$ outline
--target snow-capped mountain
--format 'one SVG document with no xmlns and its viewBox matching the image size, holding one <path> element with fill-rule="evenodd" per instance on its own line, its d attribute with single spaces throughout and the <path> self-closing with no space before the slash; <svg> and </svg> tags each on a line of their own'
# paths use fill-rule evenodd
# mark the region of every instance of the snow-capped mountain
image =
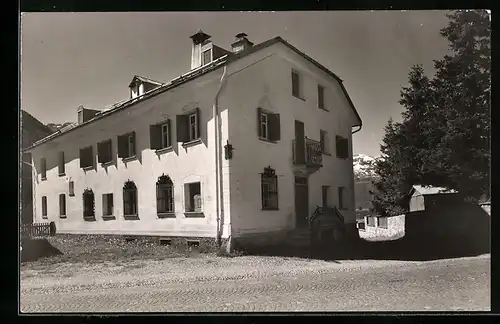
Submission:
<svg viewBox="0 0 500 324">
<path fill-rule="evenodd" d="M 378 159 L 364 154 L 355 154 L 353 157 L 353 164 L 354 174 L 356 179 L 362 179 L 375 177 L 374 167 L 377 160 Z"/>
</svg>

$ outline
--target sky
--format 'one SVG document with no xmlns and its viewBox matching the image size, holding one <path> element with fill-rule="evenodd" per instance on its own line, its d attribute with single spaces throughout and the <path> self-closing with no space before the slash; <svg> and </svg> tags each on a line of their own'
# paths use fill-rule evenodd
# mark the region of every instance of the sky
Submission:
<svg viewBox="0 0 500 324">
<path fill-rule="evenodd" d="M 229 50 L 235 35 L 243 31 L 253 43 L 257 44 L 276 36 L 280 36 L 335 73 L 341 78 L 363 122 L 363 129 L 353 136 L 353 152 L 378 157 L 385 126 L 390 117 L 398 121 L 403 108 L 398 103 L 401 87 L 406 86 L 410 67 L 421 63 L 429 74 L 433 74 L 433 60 L 442 58 L 448 48 L 448 42 L 438 33 L 448 22 L 445 11 L 329 11 L 315 12 L 195 12 L 51 13 L 23 13 L 21 17 L 21 109 L 25 110 L 44 123 L 76 122 L 78 105 L 100 109 L 129 97 L 128 85 L 134 75 L 142 75 L 165 83 L 190 70 L 191 41 L 189 37 L 200 29 L 212 36 L 213 43 Z"/>
</svg>

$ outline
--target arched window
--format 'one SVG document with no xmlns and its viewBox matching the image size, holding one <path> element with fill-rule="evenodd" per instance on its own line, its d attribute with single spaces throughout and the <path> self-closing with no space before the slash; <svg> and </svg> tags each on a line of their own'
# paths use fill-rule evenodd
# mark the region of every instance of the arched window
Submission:
<svg viewBox="0 0 500 324">
<path fill-rule="evenodd" d="M 134 182 L 129 180 L 124 184 L 123 190 L 124 216 L 137 216 L 138 214 L 137 192 L 137 188 Z"/>
<path fill-rule="evenodd" d="M 267 167 L 261 175 L 261 182 L 262 204 L 262 209 L 278 209 L 278 185 L 277 176 L 274 169 Z"/>
<path fill-rule="evenodd" d="M 156 186 L 157 208 L 157 215 L 165 214 L 174 213 L 174 192 L 173 183 L 169 176 L 162 174 L 158 179 Z"/>
<path fill-rule="evenodd" d="M 94 219 L 95 215 L 94 200 L 94 194 L 92 190 L 90 189 L 85 189 L 83 193 L 83 215 L 84 219 Z"/>
</svg>

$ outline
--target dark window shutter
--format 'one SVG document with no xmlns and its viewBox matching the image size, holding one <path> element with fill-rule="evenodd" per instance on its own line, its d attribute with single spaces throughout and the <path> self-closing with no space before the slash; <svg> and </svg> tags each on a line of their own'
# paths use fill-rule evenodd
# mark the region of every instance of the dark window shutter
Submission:
<svg viewBox="0 0 500 324">
<path fill-rule="evenodd" d="M 262 131 L 261 126 L 261 120 L 262 108 L 258 107 L 260 108 L 257 108 L 257 123 L 258 137 L 262 137 L 263 134 L 260 132 Z"/>
<path fill-rule="evenodd" d="M 167 144 L 168 146 L 172 146 L 171 129 L 171 120 L 169 119 L 168 118 L 166 123 L 167 125 L 167 129 L 168 135 L 167 133 L 168 138 L 168 142 Z"/>
<path fill-rule="evenodd" d="M 107 142 L 100 142 L 102 143 L 98 143 L 97 146 L 98 162 L 101 163 L 107 162 L 107 156 L 106 147 Z"/>
<path fill-rule="evenodd" d="M 278 114 L 272 113 L 274 114 L 268 114 L 268 118 L 269 130 L 268 129 L 269 135 L 269 140 L 274 141 L 279 141 L 280 139 L 280 115 Z"/>
<path fill-rule="evenodd" d="M 60 152 L 59 155 L 59 169 L 58 167 L 59 174 L 63 174 L 65 171 L 65 167 L 64 152 Z"/>
<path fill-rule="evenodd" d="M 136 154 L 137 149 L 136 146 L 136 140 L 135 131 L 134 131 L 129 134 L 132 138 L 133 147 L 133 151 L 131 152 L 131 156 L 135 156 Z"/>
<path fill-rule="evenodd" d="M 117 137 L 118 147 L 118 157 L 121 158 L 127 157 L 128 153 L 128 139 L 126 136 L 122 135 Z"/>
<path fill-rule="evenodd" d="M 46 176 L 46 160 L 47 159 L 43 158 L 41 160 L 41 175 L 44 179 Z"/>
<path fill-rule="evenodd" d="M 80 163 L 80 168 L 82 168 L 86 165 L 85 162 L 85 149 L 80 149 L 79 157 Z"/>
<path fill-rule="evenodd" d="M 348 139 L 344 139 L 344 158 L 348 158 L 349 156 L 349 148 Z"/>
<path fill-rule="evenodd" d="M 189 140 L 189 122 L 188 115 L 177 115 L 176 118 L 176 132 L 177 142 L 188 142 Z"/>
<path fill-rule="evenodd" d="M 161 125 L 150 125 L 150 145 L 151 149 L 158 149 L 162 148 L 162 134 Z"/>
<path fill-rule="evenodd" d="M 196 108 L 196 120 L 197 134 L 197 138 L 201 138 L 201 126 L 200 113 L 200 109 L 198 108 Z"/>
</svg>

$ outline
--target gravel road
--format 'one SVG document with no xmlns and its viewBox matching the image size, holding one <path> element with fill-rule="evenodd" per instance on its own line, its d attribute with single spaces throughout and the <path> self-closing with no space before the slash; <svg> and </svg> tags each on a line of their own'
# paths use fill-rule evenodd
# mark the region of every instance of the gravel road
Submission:
<svg viewBox="0 0 500 324">
<path fill-rule="evenodd" d="M 118 264 L 83 265 L 63 264 L 52 270 L 21 267 L 21 312 L 241 312 L 292 311 L 417 311 L 490 310 L 490 255 L 483 256 L 422 262 L 365 260 L 333 262 L 293 258 L 259 257 L 219 258 L 214 257 L 180 258 L 157 261 L 141 261 Z"/>
</svg>

